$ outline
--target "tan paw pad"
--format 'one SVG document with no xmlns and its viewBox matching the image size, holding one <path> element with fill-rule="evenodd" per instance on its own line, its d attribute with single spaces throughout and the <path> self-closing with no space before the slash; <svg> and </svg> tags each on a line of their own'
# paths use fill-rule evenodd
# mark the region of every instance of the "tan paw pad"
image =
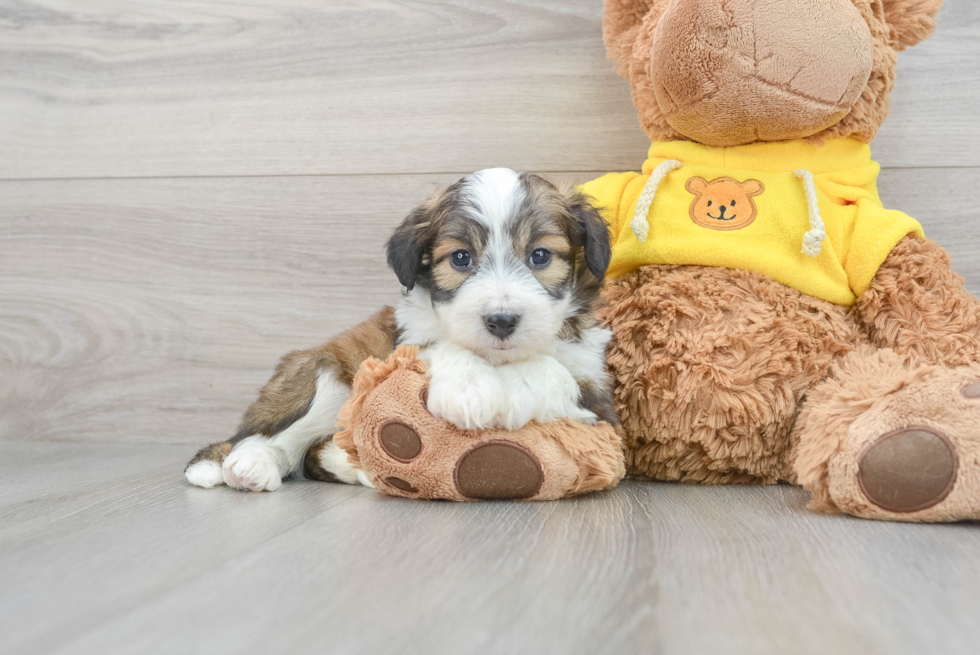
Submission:
<svg viewBox="0 0 980 655">
<path fill-rule="evenodd" d="M 385 479 L 386 484 L 405 492 L 416 493 L 420 490 L 407 481 L 397 477 L 390 476 Z"/>
<path fill-rule="evenodd" d="M 961 390 L 962 396 L 968 399 L 976 399 L 980 398 L 980 380 L 971 384 L 964 386 Z"/>
<path fill-rule="evenodd" d="M 415 429 L 403 423 L 395 421 L 386 424 L 379 430 L 378 437 L 381 447 L 391 458 L 403 463 L 407 463 L 418 457 L 422 450 L 422 442 Z"/>
<path fill-rule="evenodd" d="M 455 486 L 459 493 L 468 498 L 475 499 L 525 499 L 536 495 L 542 487 L 544 476 L 540 462 L 529 450 L 515 443 L 503 440 L 493 440 L 481 444 L 466 452 L 457 462 L 454 473 Z"/>
<path fill-rule="evenodd" d="M 948 437 L 930 428 L 918 426 L 897 430 L 885 435 L 864 449 L 859 458 L 858 482 L 863 493 L 872 503 L 885 510 L 898 513 L 906 513 L 920 511 L 934 506 L 943 500 L 952 491 L 956 478 L 959 464 L 956 451 Z"/>
</svg>

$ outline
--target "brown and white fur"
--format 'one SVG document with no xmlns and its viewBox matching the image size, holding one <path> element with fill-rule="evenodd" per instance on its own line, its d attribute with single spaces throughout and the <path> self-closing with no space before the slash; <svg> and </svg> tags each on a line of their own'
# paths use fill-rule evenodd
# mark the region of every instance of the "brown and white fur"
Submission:
<svg viewBox="0 0 980 655">
<path fill-rule="evenodd" d="M 255 491 L 278 489 L 286 476 L 368 484 L 331 440 L 340 408 L 347 399 L 354 374 L 366 357 L 386 358 L 399 343 L 419 345 L 430 374 L 428 410 L 462 428 L 519 428 L 528 422 L 570 418 L 588 423 L 603 420 L 618 424 L 604 358 L 610 331 L 598 326 L 592 314 L 611 254 L 606 224 L 586 198 L 571 189 L 560 189 L 538 176 L 505 169 L 490 169 L 471 174 L 417 207 L 394 232 L 387 244 L 387 259 L 405 290 L 401 301 L 319 347 L 286 355 L 247 413 L 233 439 L 203 448 L 188 464 L 184 473 L 190 483 L 204 488 L 222 484 Z"/>
</svg>

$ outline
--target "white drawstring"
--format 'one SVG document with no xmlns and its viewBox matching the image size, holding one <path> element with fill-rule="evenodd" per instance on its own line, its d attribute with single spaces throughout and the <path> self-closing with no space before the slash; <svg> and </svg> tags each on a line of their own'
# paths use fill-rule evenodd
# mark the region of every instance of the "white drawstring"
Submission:
<svg viewBox="0 0 980 655">
<path fill-rule="evenodd" d="M 637 201 L 634 216 L 630 225 L 639 242 L 644 242 L 648 234 L 649 229 L 648 214 L 659 184 L 668 173 L 682 167 L 683 163 L 677 160 L 666 160 L 657 166 L 652 172 Z"/>
<path fill-rule="evenodd" d="M 813 176 L 808 169 L 799 169 L 792 172 L 795 177 L 802 180 L 807 201 L 810 229 L 804 236 L 801 252 L 808 256 L 816 258 L 821 252 L 821 244 L 826 238 L 825 226 L 820 213 Z"/>
</svg>

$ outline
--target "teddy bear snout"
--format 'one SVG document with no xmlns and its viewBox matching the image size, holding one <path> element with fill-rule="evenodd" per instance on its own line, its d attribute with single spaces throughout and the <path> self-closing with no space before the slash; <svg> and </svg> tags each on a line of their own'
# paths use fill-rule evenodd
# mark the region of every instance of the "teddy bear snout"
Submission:
<svg viewBox="0 0 980 655">
<path fill-rule="evenodd" d="M 761 0 L 672 0 L 657 24 L 650 56 L 656 99 L 667 122 L 682 135 L 711 146 L 733 146 L 759 141 L 784 140 L 810 136 L 840 121 L 857 101 L 870 76 L 875 51 L 869 27 L 851 0 L 767 0 L 762 8 L 755 7 Z"/>
</svg>

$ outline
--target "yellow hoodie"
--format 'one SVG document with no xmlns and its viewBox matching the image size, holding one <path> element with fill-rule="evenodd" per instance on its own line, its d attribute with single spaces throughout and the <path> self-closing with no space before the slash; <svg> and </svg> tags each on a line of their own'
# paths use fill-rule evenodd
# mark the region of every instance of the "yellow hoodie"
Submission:
<svg viewBox="0 0 980 655">
<path fill-rule="evenodd" d="M 875 186 L 880 167 L 871 157 L 868 145 L 852 139 L 835 139 L 820 146 L 798 141 L 718 148 L 682 141 L 653 143 L 641 173 L 611 173 L 582 185 L 581 190 L 595 200 L 610 226 L 613 251 L 608 275 L 615 277 L 649 264 L 706 265 L 757 271 L 799 291 L 847 307 L 863 293 L 891 250 L 908 234 L 924 236 L 919 222 L 901 212 L 883 208 Z"/>
</svg>

